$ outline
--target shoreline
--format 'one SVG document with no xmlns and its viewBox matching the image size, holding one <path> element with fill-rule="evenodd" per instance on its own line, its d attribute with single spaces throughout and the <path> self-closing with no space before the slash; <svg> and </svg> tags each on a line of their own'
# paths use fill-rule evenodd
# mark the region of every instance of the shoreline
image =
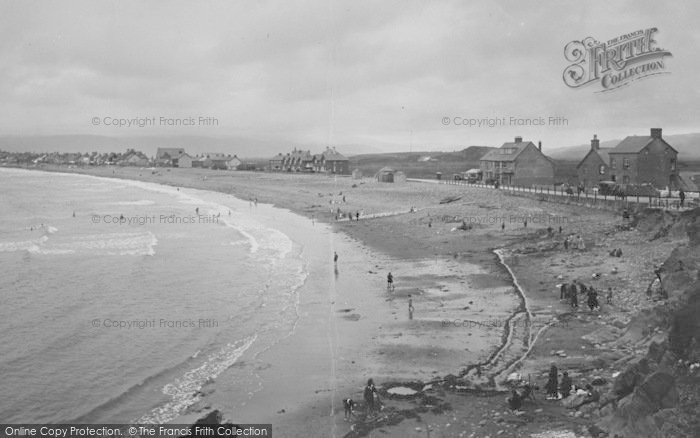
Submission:
<svg viewBox="0 0 700 438">
<path fill-rule="evenodd" d="M 531 199 L 513 199 L 496 192 L 484 197 L 482 192 L 452 186 L 426 187 L 415 186 L 389 187 L 362 181 L 346 180 L 342 186 L 323 177 L 308 178 L 298 175 L 221 175 L 222 182 L 214 184 L 215 176 L 204 172 L 170 172 L 163 181 L 156 177 L 137 178 L 137 169 L 127 169 L 126 173 L 113 177 L 157 182 L 173 186 L 189 187 L 232 194 L 245 201 L 245 193 L 257 193 L 262 200 L 313 220 L 327 222 L 334 233 L 338 231 L 389 260 L 417 261 L 435 258 L 479 265 L 486 273 L 472 273 L 465 276 L 470 285 L 503 287 L 508 282 L 522 303 L 508 316 L 500 346 L 481 364 L 462 366 L 458 361 L 451 364 L 455 374 L 443 374 L 441 378 L 421 381 L 428 387 L 441 383 L 441 387 L 421 390 L 419 398 L 402 399 L 387 394 L 387 388 L 412 383 L 398 379 L 384 382 L 380 389 L 388 404 L 410 405 L 419 422 L 434 421 L 436 430 L 458 423 L 457 412 L 465 414 L 464 424 L 486 434 L 501 430 L 508 436 L 517 430 L 551 430 L 550 426 L 531 419 L 522 424 L 505 427 L 496 421 L 484 424 L 474 419 L 475 415 L 453 406 L 454 419 L 449 422 L 439 419 L 446 413 L 424 408 L 425 397 L 434 397 L 462 405 L 465 394 L 490 410 L 503 408 L 501 387 L 487 384 L 490 378 L 495 384 L 510 371 L 516 369 L 539 380 L 552 356 L 545 351 L 565 345 L 568 355 L 556 354 L 557 361 L 575 368 L 591 361 L 584 356 L 574 359 L 573 349 L 580 347 L 580 351 L 593 346 L 579 339 L 580 333 L 561 330 L 561 322 L 568 317 L 549 291 L 563 272 L 558 266 L 575 265 L 580 258 L 583 265 L 563 270 L 567 278 L 583 275 L 598 265 L 588 252 L 600 253 L 608 244 L 639 246 L 643 241 L 626 242 L 624 235 L 620 238 L 606 234 L 615 221 L 609 212 L 586 211 L 585 207 L 533 203 Z M 542 224 L 534 224 L 528 229 L 509 224 L 506 231 L 478 225 L 468 232 L 456 232 L 451 224 L 468 211 L 483 214 L 504 209 L 534 215 L 537 209 L 549 215 L 571 219 L 565 225 L 567 232 L 578 232 L 584 235 L 590 249 L 581 253 L 569 252 L 571 260 L 559 259 L 557 247 L 563 238 L 557 233 L 547 232 Z M 372 190 L 362 189 L 358 199 L 370 202 L 370 213 L 365 220 L 334 222 L 317 198 L 337 198 L 336 191 L 349 194 L 352 209 L 356 208 L 354 188 L 369 185 Z M 386 421 L 368 426 L 361 422 L 344 435 L 340 431 L 345 423 L 336 418 L 333 422 L 333 436 L 362 436 L 372 429 L 383 429 L 389 422 L 394 436 L 413 436 L 417 429 L 405 414 L 398 417 L 393 406 L 389 406 Z M 457 191 L 469 194 L 469 199 L 449 205 L 435 205 L 438 199 Z M 489 376 L 485 385 L 475 374 L 488 364 L 501 368 Z M 576 317 L 585 333 L 596 331 L 584 321 L 591 320 L 587 312 L 579 311 Z M 317 416 L 318 402 L 302 409 L 306 421 Z M 604 283 L 624 285 L 619 281 L 628 277 L 603 274 Z M 621 317 L 614 306 L 599 316 L 612 321 Z M 402 209 L 393 199 L 396 194 L 400 203 L 417 207 L 417 212 L 401 214 Z M 668 254 L 673 245 L 669 243 L 655 257 L 654 262 Z M 392 215 L 381 215 L 371 209 L 382 204 Z M 337 401 L 327 400 L 319 405 L 330 404 L 332 416 L 338 417 L 335 408 Z M 555 409 L 550 415 L 569 421 L 571 417 Z M 627 263 L 626 270 L 631 274 L 640 270 L 636 263 Z M 625 298 L 625 304 L 637 309 L 639 305 L 636 300 Z M 525 336 L 517 330 L 524 318 L 527 331 Z M 519 351 L 516 358 L 507 357 L 509 347 Z M 94 173 L 67 169 L 57 169 L 63 173 Z M 299 198 L 289 199 L 280 194 L 300 193 Z M 426 304 L 439 302 L 428 292 Z M 311 430 L 324 430 L 317 423 Z M 210 181 L 195 178 L 210 175 Z"/>
</svg>

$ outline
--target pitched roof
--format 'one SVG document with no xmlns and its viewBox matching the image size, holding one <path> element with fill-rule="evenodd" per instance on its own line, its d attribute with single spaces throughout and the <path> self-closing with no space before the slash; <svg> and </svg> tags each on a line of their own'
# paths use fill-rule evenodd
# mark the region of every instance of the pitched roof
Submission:
<svg viewBox="0 0 700 438">
<path fill-rule="evenodd" d="M 530 141 L 526 142 L 511 142 L 505 143 L 499 148 L 490 151 L 485 155 L 481 157 L 480 161 L 514 161 L 521 152 L 529 145 L 535 145 Z"/>
<path fill-rule="evenodd" d="M 157 149 L 156 158 L 159 159 L 164 159 L 176 157 L 185 152 L 183 148 L 159 148 Z"/>
<path fill-rule="evenodd" d="M 616 153 L 638 153 L 648 145 L 654 138 L 650 136 L 628 136 L 610 151 Z"/>
<path fill-rule="evenodd" d="M 611 165 L 610 164 L 609 152 L 614 148 L 600 148 L 598 149 L 590 149 L 588 153 L 584 157 L 577 165 L 576 168 L 579 168 L 581 165 L 588 157 L 592 153 L 596 153 L 605 164 L 607 166 Z"/>
<path fill-rule="evenodd" d="M 650 136 L 628 136 L 623 140 L 616 146 L 609 151 L 609 153 L 638 153 L 655 140 L 660 140 L 669 147 L 676 152 L 677 152 L 674 148 L 667 143 L 663 138 L 657 138 Z"/>
</svg>

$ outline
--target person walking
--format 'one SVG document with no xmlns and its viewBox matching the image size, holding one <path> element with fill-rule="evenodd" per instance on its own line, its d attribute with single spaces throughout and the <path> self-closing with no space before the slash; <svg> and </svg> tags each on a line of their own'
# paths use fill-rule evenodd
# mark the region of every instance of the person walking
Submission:
<svg viewBox="0 0 700 438">
<path fill-rule="evenodd" d="M 391 272 L 390 271 L 387 276 L 387 289 L 393 292 L 394 288 L 393 276 Z"/>
</svg>

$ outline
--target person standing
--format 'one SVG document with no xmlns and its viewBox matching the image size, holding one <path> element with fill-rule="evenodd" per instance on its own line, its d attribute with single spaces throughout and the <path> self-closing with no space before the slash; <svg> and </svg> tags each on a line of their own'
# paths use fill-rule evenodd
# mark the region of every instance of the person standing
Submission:
<svg viewBox="0 0 700 438">
<path fill-rule="evenodd" d="M 567 398 L 570 394 L 572 387 L 572 381 L 568 374 L 568 372 L 564 371 L 563 374 L 560 387 L 560 391 L 562 395 L 562 398 Z"/>
<path fill-rule="evenodd" d="M 334 255 L 333 260 L 335 265 L 337 265 L 338 260 L 338 256 L 337 252 L 334 252 Z"/>
<path fill-rule="evenodd" d="M 392 273 L 390 271 L 387 276 L 387 289 L 391 291 L 393 291 L 394 290 L 393 277 Z"/>
<path fill-rule="evenodd" d="M 611 287 L 609 287 L 607 292 L 606 299 L 606 304 L 612 304 L 613 298 L 613 291 Z"/>
<path fill-rule="evenodd" d="M 680 203 L 680 207 L 682 207 L 684 206 L 685 196 L 685 192 L 681 188 L 679 192 Z"/>
<path fill-rule="evenodd" d="M 557 393 L 559 385 L 558 384 L 558 370 L 555 364 L 551 364 L 547 383 L 545 384 L 546 397 L 551 399 L 552 398 L 557 399 Z"/>
<path fill-rule="evenodd" d="M 374 413 L 375 407 L 375 400 L 376 388 L 371 377 L 368 381 L 363 393 L 363 395 L 367 408 L 367 414 L 370 415 Z"/>
<path fill-rule="evenodd" d="M 412 320 L 413 318 L 414 307 L 413 304 L 411 295 L 408 295 L 409 301 L 408 299 L 408 304 L 409 320 Z"/>
</svg>

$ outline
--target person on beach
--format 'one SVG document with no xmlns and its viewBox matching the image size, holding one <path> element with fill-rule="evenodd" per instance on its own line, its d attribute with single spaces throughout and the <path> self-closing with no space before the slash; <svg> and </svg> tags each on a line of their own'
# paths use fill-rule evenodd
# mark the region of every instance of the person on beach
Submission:
<svg viewBox="0 0 700 438">
<path fill-rule="evenodd" d="M 524 219 L 523 226 L 524 224 L 524 228 L 527 228 L 527 219 Z"/>
<path fill-rule="evenodd" d="M 600 401 L 600 394 L 591 384 L 587 384 L 586 389 L 588 393 L 586 397 L 583 401 L 576 405 L 572 406 L 572 409 L 578 409 L 584 405 Z"/>
<path fill-rule="evenodd" d="M 680 203 L 680 207 L 684 207 L 685 196 L 685 192 L 681 189 L 680 188 L 679 195 Z"/>
<path fill-rule="evenodd" d="M 560 301 L 565 299 L 567 296 L 569 285 L 568 283 L 564 283 L 560 285 Z"/>
<path fill-rule="evenodd" d="M 369 378 L 366 386 L 364 389 L 363 395 L 367 408 L 367 414 L 370 415 L 374 413 L 375 407 L 375 400 L 376 388 L 372 378 Z"/>
<path fill-rule="evenodd" d="M 513 389 L 510 398 L 509 396 L 506 400 L 510 409 L 514 411 L 515 411 L 519 410 L 522 405 L 522 399 L 519 393 L 514 389 Z"/>
<path fill-rule="evenodd" d="M 563 226 L 559 226 L 558 230 L 559 234 L 561 234 L 563 230 L 562 227 Z"/>
<path fill-rule="evenodd" d="M 577 308 L 578 306 L 578 291 L 575 279 L 574 282 L 570 285 L 569 290 L 569 294 L 570 304 L 572 308 Z"/>
<path fill-rule="evenodd" d="M 358 210 L 356 213 L 356 221 L 359 221 L 360 216 L 360 212 Z"/>
<path fill-rule="evenodd" d="M 562 398 L 567 398 L 570 394 L 572 387 L 572 381 L 568 374 L 569 373 L 565 371 L 563 374 L 560 386 L 560 391 L 562 395 Z"/>
<path fill-rule="evenodd" d="M 387 276 L 387 289 L 391 291 L 395 290 L 394 289 L 393 278 L 393 276 L 390 271 Z"/>
<path fill-rule="evenodd" d="M 557 399 L 558 397 L 557 391 L 559 386 L 558 381 L 558 370 L 555 364 L 551 364 L 549 373 L 548 380 L 545 386 L 546 396 L 547 399 Z"/>
<path fill-rule="evenodd" d="M 409 301 L 408 299 L 408 304 L 409 320 L 411 320 L 413 319 L 413 315 L 414 309 L 411 295 L 408 295 Z"/>
<path fill-rule="evenodd" d="M 565 251 L 566 250 L 568 250 L 569 242 L 569 237 L 567 236 L 564 241 L 563 243 Z"/>
<path fill-rule="evenodd" d="M 607 292 L 606 299 L 606 304 L 612 304 L 613 298 L 613 291 L 611 287 L 609 287 Z"/>
<path fill-rule="evenodd" d="M 199 208 L 198 207 L 195 209 L 195 212 L 198 216 L 199 214 Z"/>
<path fill-rule="evenodd" d="M 505 222 L 502 222 L 501 225 L 501 230 L 504 231 L 505 227 Z"/>
<path fill-rule="evenodd" d="M 338 260 L 338 256 L 337 252 L 334 252 L 334 255 L 333 260 L 335 265 L 337 265 Z"/>
<path fill-rule="evenodd" d="M 258 201 L 257 197 L 255 198 L 254 199 L 254 206 L 257 207 Z"/>
<path fill-rule="evenodd" d="M 592 311 L 596 309 L 599 309 L 599 305 L 597 295 L 597 291 L 593 288 L 592 287 L 588 290 L 587 295 L 587 303 L 590 310 Z"/>
</svg>

